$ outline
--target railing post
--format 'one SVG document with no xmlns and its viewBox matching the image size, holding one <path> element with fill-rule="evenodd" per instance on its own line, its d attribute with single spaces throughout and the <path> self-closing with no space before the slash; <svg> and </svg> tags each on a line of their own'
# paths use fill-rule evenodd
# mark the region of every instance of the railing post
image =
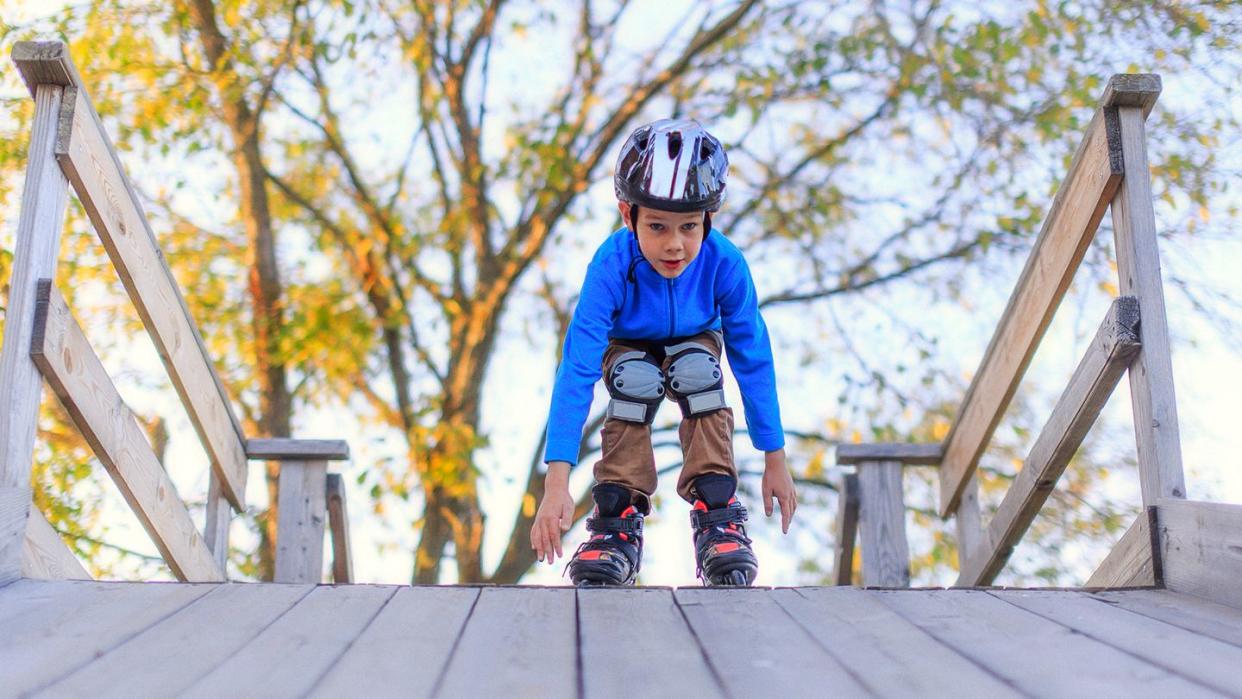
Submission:
<svg viewBox="0 0 1242 699">
<path fill-rule="evenodd" d="M 835 585 L 852 585 L 852 580 L 854 552 L 858 526 L 860 505 L 858 475 L 850 473 L 842 477 L 840 486 L 834 558 L 833 581 Z"/>
<path fill-rule="evenodd" d="M 902 478 L 903 463 L 896 461 L 865 461 L 858 464 L 862 550 L 863 586 L 908 587 L 910 578 L 908 545 L 906 536 Z"/>
<path fill-rule="evenodd" d="M 42 389 L 42 377 L 30 356 L 35 310 L 36 285 L 39 278 L 54 278 L 67 201 L 68 183 L 53 155 L 64 87 L 54 84 L 32 85 L 36 105 L 16 239 L 3 343 L 0 353 L 0 530 L 0 585 L 21 575 L 23 546 L 32 499 L 30 484 L 34 443 Z"/>
<path fill-rule="evenodd" d="M 327 461 L 283 461 L 280 468 L 279 487 L 277 544 L 274 581 L 288 583 L 319 583 L 323 575 L 323 552 L 326 515 L 326 485 Z"/>
<path fill-rule="evenodd" d="M 981 520 L 979 498 L 978 471 L 976 470 L 970 477 L 965 485 L 955 512 L 955 523 L 959 563 L 959 571 L 963 565 L 981 546 L 984 532 Z"/>
</svg>

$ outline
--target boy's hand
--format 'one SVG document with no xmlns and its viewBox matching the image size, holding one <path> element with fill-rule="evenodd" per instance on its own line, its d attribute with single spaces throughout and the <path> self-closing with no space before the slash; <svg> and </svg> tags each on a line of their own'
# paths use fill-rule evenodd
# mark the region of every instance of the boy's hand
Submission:
<svg viewBox="0 0 1242 699">
<path fill-rule="evenodd" d="M 536 551 L 538 560 L 553 563 L 558 556 L 563 558 L 561 539 L 563 532 L 568 531 L 572 525 L 575 504 L 568 488 L 569 462 L 549 462 L 545 483 L 545 491 L 533 523 L 530 536 L 532 548 Z"/>
<path fill-rule="evenodd" d="M 762 479 L 762 497 L 766 516 L 771 517 L 773 513 L 773 497 L 779 502 L 782 524 L 782 532 L 787 534 L 789 526 L 797 506 L 797 497 L 792 477 L 786 465 L 784 448 L 765 453 L 765 470 Z"/>
</svg>

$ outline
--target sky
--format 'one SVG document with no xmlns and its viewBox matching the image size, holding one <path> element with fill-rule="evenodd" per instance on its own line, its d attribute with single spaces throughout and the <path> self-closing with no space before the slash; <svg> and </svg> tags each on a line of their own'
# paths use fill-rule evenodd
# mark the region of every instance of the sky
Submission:
<svg viewBox="0 0 1242 699">
<path fill-rule="evenodd" d="M 1222 335 L 1194 310 L 1180 293 L 1170 292 L 1167 299 L 1188 495 L 1192 498 L 1242 503 L 1242 473 L 1236 455 L 1242 454 L 1242 433 L 1231 424 L 1233 416 L 1242 415 L 1242 359 Z M 484 508 L 490 520 L 484 547 L 486 569 L 493 565 L 510 533 L 505 529 L 517 508 L 527 466 L 542 424 L 554 369 L 546 343 L 513 343 L 491 368 L 491 376 L 505 382 L 505 397 L 483 407 L 492 447 L 479 456 L 487 477 L 482 484 Z M 407 527 L 416 509 L 391 502 L 384 513 L 367 513 L 368 496 L 352 477 L 352 464 L 341 465 L 349 488 L 356 577 L 365 582 L 409 582 L 414 535 Z M 759 501 L 748 502 L 761 568 L 758 584 L 793 584 L 806 580 L 796 567 L 799 556 L 817 555 L 826 565 L 832 552 L 821 550 L 834 515 L 831 509 L 802 508 L 788 537 L 763 517 Z M 695 585 L 692 545 L 686 512 L 672 492 L 676 473 L 662 480 L 660 492 L 667 504 L 648 520 L 642 583 L 667 585 Z M 1096 298 L 1068 302 L 1056 316 L 1026 381 L 1046 388 L 1046 404 L 1074 367 L 1102 314 Z M 122 390 L 133 407 L 174 416 L 169 468 L 184 498 L 197 501 L 207 489 L 203 455 L 174 395 L 140 390 L 136 381 Z M 1242 288 L 1235 271 L 1242 258 L 1242 241 L 1191 239 L 1182 247 L 1162 246 L 1164 269 L 1193 275 L 1238 299 Z M 357 465 L 404 453 L 403 446 L 390 435 L 377 435 L 341 410 L 309 411 L 298 416 L 296 436 L 349 439 Z M 928 329 L 958 355 L 964 379 L 980 359 L 1008 293 L 980 299 L 974 323 L 935 326 L 935 318 L 924 316 Z M 813 430 L 822 426 L 824 396 L 836 394 L 821 385 L 798 383 L 792 375 L 779 386 L 788 427 Z M 115 528 L 109 536 L 122 545 L 145 551 L 155 550 L 114 489 L 100 503 Z M 141 367 L 159 366 L 149 342 L 140 340 L 125 351 L 104 359 L 122 383 Z M 779 338 L 800 336 L 798 312 L 778 308 L 766 316 L 778 345 L 778 362 L 793 362 L 794 345 Z M 1114 428 L 1118 450 L 1125 450 L 1130 396 L 1123 382 L 1107 408 L 1102 423 Z M 890 300 L 912 323 L 921 321 L 919 288 L 896 292 Z M 567 584 L 558 566 L 541 565 L 524 579 L 528 583 Z M 1086 577 L 1100 551 L 1066 551 Z M 252 505 L 261 503 L 262 469 L 255 463 L 249 485 Z M 599 211 L 608 211 L 611 188 L 605 181 L 591 190 Z M 1137 504 L 1137 481 L 1123 478 L 1108 483 Z M 231 529 L 236 546 L 253 545 L 253 535 L 238 521 Z M 578 493 L 590 484 L 588 464 L 574 472 L 572 490 Z M 15 212 L 5 218 L 0 245 L 11 246 L 16 222 Z M 844 320 L 876 338 L 871 316 Z M 569 550 L 585 537 L 581 524 L 565 537 Z M 1169 85 L 1162 100 L 1194 99 Z M 679 458 L 675 450 L 660 451 L 661 466 Z M 726 386 L 732 406 L 741 404 L 734 382 Z M 660 420 L 671 422 L 676 409 L 665 405 Z M 593 249 L 585 244 L 569 257 L 585 258 Z M 739 452 L 751 449 L 744 437 L 736 441 Z M 760 293 L 774 280 L 759 277 Z M 910 527 L 912 541 L 927 535 Z M 602 389 L 597 392 L 597 408 L 606 398 Z M 1005 286 L 1017 279 L 1016 267 Z M 1158 216 L 1175 214 L 1158 208 Z"/>
</svg>

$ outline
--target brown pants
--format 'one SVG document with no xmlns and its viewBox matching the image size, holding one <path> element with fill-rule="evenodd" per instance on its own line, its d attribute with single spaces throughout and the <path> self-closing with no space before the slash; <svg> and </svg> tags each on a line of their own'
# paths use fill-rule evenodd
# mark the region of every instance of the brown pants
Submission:
<svg viewBox="0 0 1242 699">
<path fill-rule="evenodd" d="M 650 425 L 608 418 L 602 429 L 602 456 L 594 466 L 594 476 L 597 483 L 614 483 L 630 488 L 636 505 L 645 512 L 650 510 L 649 502 L 657 487 L 657 472 L 654 458 Z M 683 454 L 683 463 L 677 486 L 677 493 L 688 502 L 694 502 L 691 487 L 695 478 L 712 473 L 737 477 L 732 448 L 734 421 L 732 408 L 725 408 L 708 414 L 682 419 L 679 429 L 679 439 Z M 625 352 L 658 350 L 655 354 L 663 357 L 663 343 L 630 342 L 611 339 L 603 359 L 604 377 L 608 376 L 616 359 Z M 722 355 L 721 337 L 717 332 L 709 331 L 689 338 L 679 338 L 679 342 L 693 341 L 702 344 L 718 358 Z M 665 356 L 660 369 L 667 375 L 671 360 Z"/>
</svg>

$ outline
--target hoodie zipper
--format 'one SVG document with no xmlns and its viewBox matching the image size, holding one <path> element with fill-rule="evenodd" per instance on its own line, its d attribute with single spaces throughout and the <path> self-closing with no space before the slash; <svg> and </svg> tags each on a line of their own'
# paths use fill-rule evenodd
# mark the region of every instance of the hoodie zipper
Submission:
<svg viewBox="0 0 1242 699">
<path fill-rule="evenodd" d="M 669 308 L 669 316 L 670 320 L 668 337 L 675 337 L 676 315 L 675 300 L 673 287 L 676 279 L 668 279 L 667 285 Z"/>
</svg>

